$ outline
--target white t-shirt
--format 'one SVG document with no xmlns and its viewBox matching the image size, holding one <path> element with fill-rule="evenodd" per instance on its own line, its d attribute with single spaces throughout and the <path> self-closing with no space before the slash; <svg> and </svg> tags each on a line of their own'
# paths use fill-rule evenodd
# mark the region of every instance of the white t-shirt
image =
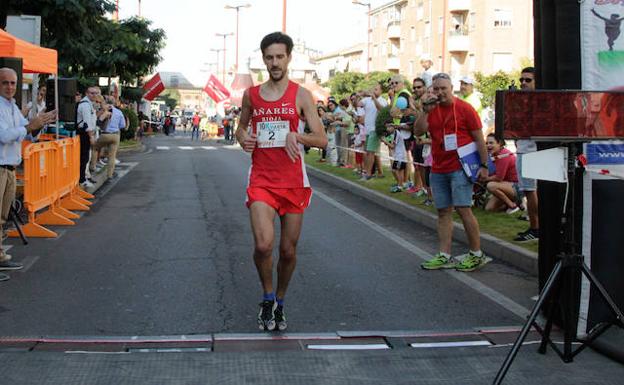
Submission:
<svg viewBox="0 0 624 385">
<path fill-rule="evenodd" d="M 405 150 L 404 136 L 401 130 L 396 130 L 395 133 L 394 142 L 395 146 L 394 151 L 394 156 L 393 156 L 396 161 L 405 162 L 407 161 L 406 148 Z"/>
<path fill-rule="evenodd" d="M 377 108 L 371 96 L 366 98 L 362 99 L 362 102 L 365 113 L 364 118 L 364 123 L 366 130 L 367 134 L 375 131 L 375 123 L 378 112 Z M 387 101 L 383 97 L 379 96 L 377 99 L 382 108 L 388 105 Z"/>
<path fill-rule="evenodd" d="M 364 140 L 367 132 L 366 127 L 364 124 L 358 123 L 359 133 L 360 137 L 361 136 Z M 365 109 L 362 107 L 358 106 L 355 113 L 357 117 L 365 117 Z"/>
</svg>

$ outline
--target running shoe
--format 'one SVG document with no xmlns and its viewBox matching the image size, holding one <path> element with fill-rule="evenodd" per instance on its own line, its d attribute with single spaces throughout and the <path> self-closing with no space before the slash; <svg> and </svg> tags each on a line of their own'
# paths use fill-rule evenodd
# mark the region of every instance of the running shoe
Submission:
<svg viewBox="0 0 624 385">
<path fill-rule="evenodd" d="M 8 260 L 0 262 L 0 270 L 19 270 L 23 268 L 23 264 L 15 262 Z"/>
<path fill-rule="evenodd" d="M 421 264 L 421 268 L 426 270 L 447 269 L 451 269 L 456 267 L 457 263 L 452 257 L 447 257 L 439 253 L 431 259 Z"/>
<path fill-rule="evenodd" d="M 276 328 L 275 317 L 275 310 L 278 304 L 274 301 L 269 300 L 265 300 L 259 304 L 260 310 L 258 316 L 258 321 L 259 329 L 262 330 L 272 331 Z"/>
<path fill-rule="evenodd" d="M 539 238 L 539 230 L 529 229 L 523 233 L 519 233 L 517 237 L 514 238 L 514 241 L 519 242 L 526 242 L 536 240 L 540 239 Z"/>
<path fill-rule="evenodd" d="M 470 272 L 480 268 L 492 260 L 492 259 L 483 254 L 483 252 L 481 256 L 474 255 L 471 251 L 456 265 L 455 270 L 465 272 Z"/>
<path fill-rule="evenodd" d="M 424 205 L 427 206 L 431 206 L 433 205 L 433 201 L 431 199 L 427 199 L 424 201 Z"/>
<path fill-rule="evenodd" d="M 510 207 L 505 210 L 506 214 L 511 215 L 521 210 L 519 206 L 514 206 L 516 207 Z"/>
<path fill-rule="evenodd" d="M 400 186 L 396 185 L 395 185 L 391 187 L 390 192 L 393 193 L 397 193 L 403 191 L 403 190 Z"/>
<path fill-rule="evenodd" d="M 410 194 L 418 193 L 421 190 L 415 187 L 416 186 L 412 186 L 408 188 L 405 191 Z"/>
<path fill-rule="evenodd" d="M 284 312 L 283 305 L 278 305 L 275 310 L 274 312 L 276 327 L 277 325 L 277 330 L 282 331 L 286 330 L 287 326 L 286 318 Z"/>
</svg>

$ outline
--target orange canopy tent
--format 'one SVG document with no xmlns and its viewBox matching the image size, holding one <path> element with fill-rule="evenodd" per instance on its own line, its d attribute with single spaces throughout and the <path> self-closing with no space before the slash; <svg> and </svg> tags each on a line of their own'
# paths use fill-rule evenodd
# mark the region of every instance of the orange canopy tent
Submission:
<svg viewBox="0 0 624 385">
<path fill-rule="evenodd" d="M 22 58 L 23 62 L 23 73 L 38 73 L 57 74 L 58 69 L 57 62 L 58 56 L 56 50 L 40 47 L 17 38 L 10 34 L 0 29 L 0 57 L 13 57 Z"/>
</svg>

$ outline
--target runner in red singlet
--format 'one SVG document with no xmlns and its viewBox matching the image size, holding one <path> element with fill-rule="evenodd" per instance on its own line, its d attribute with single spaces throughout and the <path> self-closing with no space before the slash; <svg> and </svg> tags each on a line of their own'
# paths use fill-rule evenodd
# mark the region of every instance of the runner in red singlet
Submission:
<svg viewBox="0 0 624 385">
<path fill-rule="evenodd" d="M 243 96 L 241 115 L 236 133 L 236 139 L 243 149 L 252 154 L 247 193 L 247 200 L 255 246 L 253 255 L 264 293 L 258 316 L 258 323 L 261 330 L 285 330 L 287 326 L 284 311 L 284 299 L 296 262 L 296 247 L 300 234 L 304 210 L 308 206 L 312 192 L 307 176 L 303 159 L 303 146 L 324 148 L 328 143 L 310 91 L 288 80 L 288 65 L 291 60 L 293 42 L 290 37 L 280 32 L 275 32 L 264 37 L 261 43 L 262 56 L 270 77 L 269 81 L 248 89 Z M 281 231 L 277 269 L 277 290 L 273 290 L 273 259 L 272 255 L 275 235 L 274 222 L 276 215 L 280 217 Z M 312 133 L 304 134 L 304 116 Z M 247 129 L 251 122 L 251 131 Z"/>
</svg>

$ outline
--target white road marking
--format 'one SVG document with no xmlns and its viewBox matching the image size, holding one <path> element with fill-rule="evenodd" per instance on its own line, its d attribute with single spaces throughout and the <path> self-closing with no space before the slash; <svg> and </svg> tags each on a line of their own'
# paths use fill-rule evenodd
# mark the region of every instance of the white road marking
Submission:
<svg viewBox="0 0 624 385">
<path fill-rule="evenodd" d="M 390 349 L 389 345 L 383 344 L 357 344 L 359 345 L 351 344 L 347 344 L 343 345 L 337 344 L 335 345 L 307 345 L 307 349 L 314 350 L 381 350 Z"/>
<path fill-rule="evenodd" d="M 168 150 L 171 148 L 168 146 L 157 146 L 156 149 L 159 150 Z"/>
<path fill-rule="evenodd" d="M 196 147 L 188 146 L 179 146 L 177 147 L 181 150 L 194 150 L 195 148 Z"/>
<path fill-rule="evenodd" d="M 464 273 L 451 270 L 442 271 L 473 289 L 479 293 L 493 301 L 524 320 L 531 311 L 501 293 L 497 291 Z M 333 206 L 373 229 L 377 233 L 388 239 L 393 241 L 414 254 L 423 261 L 430 259 L 432 255 L 412 243 L 380 226 L 345 206 L 318 190 L 313 193 Z"/>
<path fill-rule="evenodd" d="M 464 341 L 442 342 L 420 343 L 411 343 L 410 346 L 414 348 L 435 348 L 458 347 L 481 346 L 488 346 L 493 345 L 488 341 L 481 340 L 483 341 Z"/>
<path fill-rule="evenodd" d="M 216 150 L 216 147 L 212 146 L 204 146 L 200 147 L 206 150 Z"/>
</svg>

